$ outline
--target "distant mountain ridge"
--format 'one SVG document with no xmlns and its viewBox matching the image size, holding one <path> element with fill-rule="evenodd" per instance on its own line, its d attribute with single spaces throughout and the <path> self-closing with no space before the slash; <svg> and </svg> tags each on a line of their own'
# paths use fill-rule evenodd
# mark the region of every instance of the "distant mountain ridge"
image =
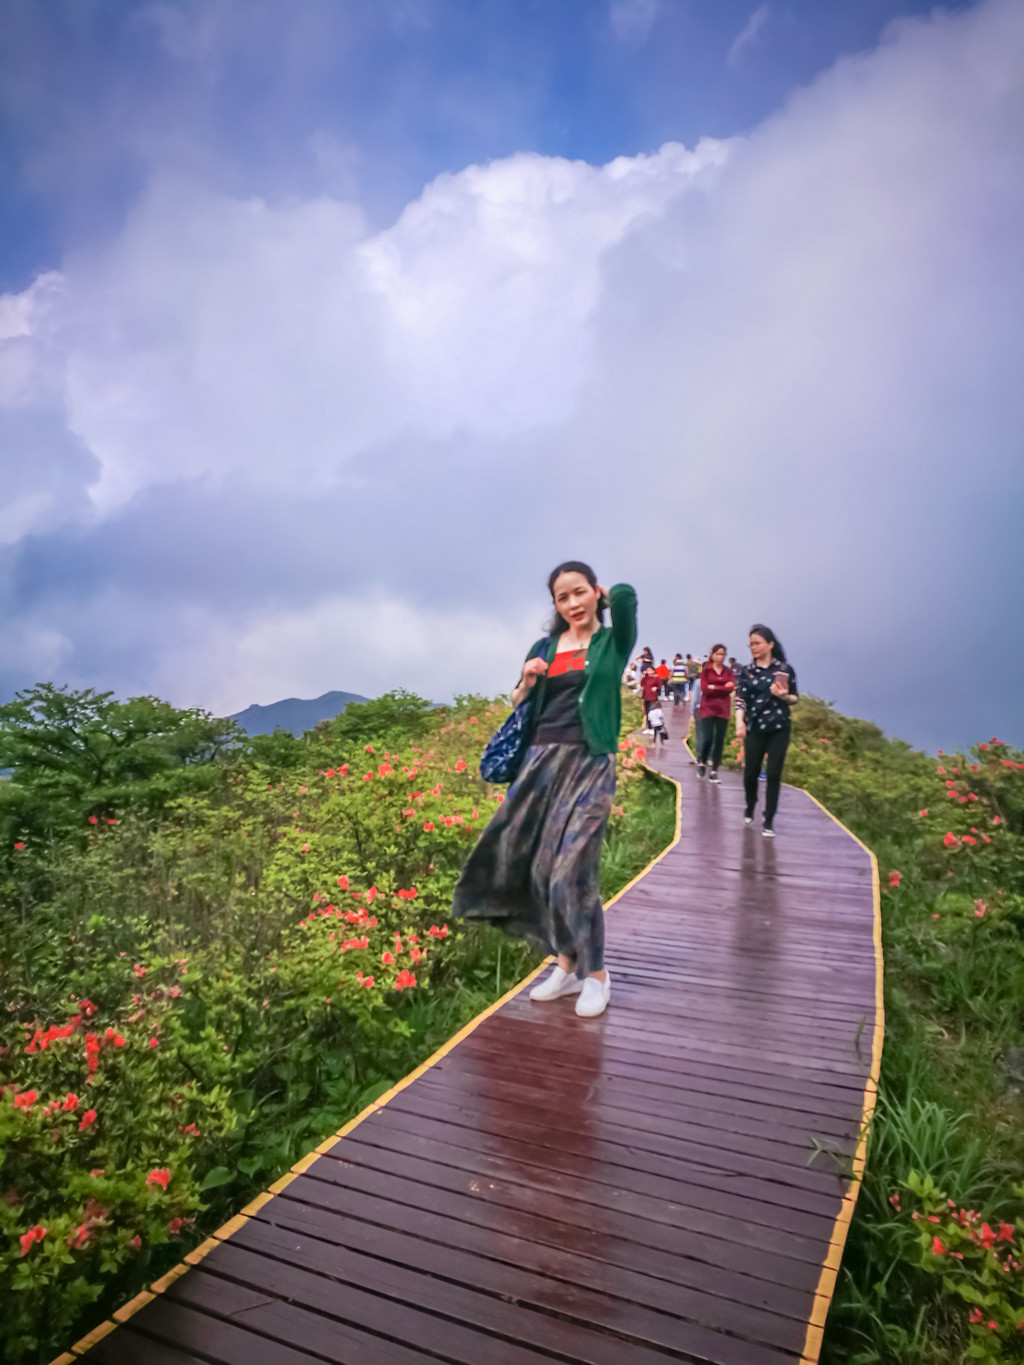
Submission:
<svg viewBox="0 0 1024 1365">
<path fill-rule="evenodd" d="M 250 734 L 267 734 L 280 727 L 298 736 L 321 721 L 333 718 L 345 709 L 347 704 L 365 702 L 369 699 L 362 695 L 341 691 L 330 691 L 315 699 L 288 698 L 268 705 L 254 704 L 229 717 Z"/>
</svg>

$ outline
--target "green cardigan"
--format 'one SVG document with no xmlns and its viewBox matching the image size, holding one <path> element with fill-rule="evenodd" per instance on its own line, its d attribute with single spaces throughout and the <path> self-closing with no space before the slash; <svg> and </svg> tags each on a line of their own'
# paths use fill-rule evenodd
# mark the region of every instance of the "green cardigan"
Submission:
<svg viewBox="0 0 1024 1365">
<path fill-rule="evenodd" d="M 636 593 L 629 584 L 617 584 L 608 591 L 612 626 L 600 626 L 588 643 L 585 659 L 585 677 L 579 704 L 582 727 L 590 755 L 615 753 L 618 747 L 621 722 L 621 695 L 622 679 L 636 639 Z M 532 734 L 543 707 L 546 690 L 546 678 L 541 676 L 530 693 L 529 727 Z M 552 636 L 542 656 L 550 665 L 557 650 L 558 636 Z M 541 655 L 543 636 L 526 655 L 527 660 Z"/>
</svg>

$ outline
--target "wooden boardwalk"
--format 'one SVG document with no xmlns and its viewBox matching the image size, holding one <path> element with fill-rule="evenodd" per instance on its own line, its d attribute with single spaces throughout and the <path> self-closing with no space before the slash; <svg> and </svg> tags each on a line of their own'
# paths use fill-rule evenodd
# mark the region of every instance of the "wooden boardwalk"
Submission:
<svg viewBox="0 0 1024 1365">
<path fill-rule="evenodd" d="M 735 1365 L 792 1365 L 815 1361 L 856 1190 L 863 1157 L 862 1128 L 872 1109 L 881 1038 L 877 876 L 870 855 L 809 796 L 784 789 L 774 842 L 743 826 L 740 778 L 726 774 L 718 788 L 700 780 L 677 736 L 655 764 L 680 784 L 681 823 L 675 845 L 619 898 L 606 923 L 613 1004 L 598 1020 L 578 1020 L 571 1000 L 532 1005 L 520 987 L 223 1228 L 179 1267 L 61 1360 L 104 1365 L 304 1365 L 326 1361 L 352 1365 L 551 1365 L 660 1365 L 680 1361 Z"/>
</svg>

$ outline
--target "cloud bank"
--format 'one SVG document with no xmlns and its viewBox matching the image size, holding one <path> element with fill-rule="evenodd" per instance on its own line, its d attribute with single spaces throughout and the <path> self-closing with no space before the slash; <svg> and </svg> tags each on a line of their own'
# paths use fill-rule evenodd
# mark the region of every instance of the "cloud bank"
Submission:
<svg viewBox="0 0 1024 1365">
<path fill-rule="evenodd" d="M 767 619 L 785 641 L 805 686 L 920 743 L 942 744 L 1024 729 L 1013 602 L 1021 572 L 1024 284 L 1024 10 L 1012 0 L 991 0 L 973 10 L 895 24 L 876 51 L 840 62 L 744 139 L 663 148 L 600 166 L 525 153 L 436 178 L 385 232 L 369 230 L 359 204 L 336 198 L 244 199 L 158 168 L 118 233 L 0 300 L 0 533 L 5 691 L 44 677 L 160 694 L 220 711 L 336 687 L 366 692 L 403 684 L 436 696 L 507 687 L 544 614 L 543 579 L 561 557 L 589 557 L 605 580 L 634 580 L 641 594 L 642 634 L 660 654 L 725 638 L 738 654 L 751 619 Z"/>
</svg>

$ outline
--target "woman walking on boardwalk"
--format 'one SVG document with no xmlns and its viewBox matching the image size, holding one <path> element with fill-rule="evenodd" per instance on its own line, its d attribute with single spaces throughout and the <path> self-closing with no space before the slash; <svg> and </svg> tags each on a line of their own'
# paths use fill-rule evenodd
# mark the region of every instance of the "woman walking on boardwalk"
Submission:
<svg viewBox="0 0 1024 1365">
<path fill-rule="evenodd" d="M 736 734 L 745 741 L 744 783 L 746 800 L 745 825 L 753 824 L 761 767 L 766 764 L 766 797 L 763 830 L 764 837 L 774 837 L 773 823 L 778 803 L 782 770 L 791 732 L 791 707 L 798 699 L 796 675 L 775 635 L 766 625 L 758 624 L 751 627 L 749 640 L 753 663 L 741 669 L 736 689 Z"/>
<path fill-rule="evenodd" d="M 505 798 L 470 855 L 454 892 L 453 913 L 466 919 L 488 919 L 542 951 L 557 954 L 557 966 L 530 994 L 531 1000 L 546 1001 L 577 994 L 576 1014 L 589 1018 L 603 1013 L 610 998 L 610 977 L 604 965 L 604 924 L 598 877 L 602 841 L 616 784 L 616 759 L 621 719 L 621 678 L 636 636 L 636 597 L 633 588 L 623 583 L 604 591 L 588 564 L 570 560 L 554 570 L 547 581 L 555 611 L 548 635 L 530 648 L 512 699 L 515 706 L 528 699 L 527 749 L 523 763 Z M 610 608 L 611 626 L 603 624 L 604 608 Z"/>
<path fill-rule="evenodd" d="M 709 781 L 717 782 L 735 686 L 735 676 L 731 668 L 725 665 L 726 647 L 720 643 L 712 647 L 701 673 L 700 682 L 701 697 L 697 730 L 698 743 L 697 748 L 698 776 L 703 779 L 710 765 Z"/>
</svg>

